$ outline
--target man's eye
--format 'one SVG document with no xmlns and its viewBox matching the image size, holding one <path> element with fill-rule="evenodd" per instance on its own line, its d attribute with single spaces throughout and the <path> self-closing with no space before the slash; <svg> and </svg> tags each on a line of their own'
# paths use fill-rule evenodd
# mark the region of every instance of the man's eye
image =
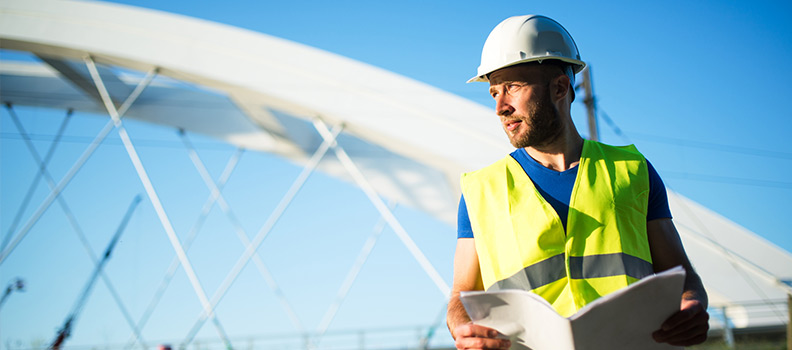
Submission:
<svg viewBox="0 0 792 350">
<path fill-rule="evenodd" d="M 514 83 L 510 84 L 507 84 L 506 87 L 507 92 L 512 93 L 517 92 L 521 87 L 522 89 L 523 85 Z"/>
</svg>

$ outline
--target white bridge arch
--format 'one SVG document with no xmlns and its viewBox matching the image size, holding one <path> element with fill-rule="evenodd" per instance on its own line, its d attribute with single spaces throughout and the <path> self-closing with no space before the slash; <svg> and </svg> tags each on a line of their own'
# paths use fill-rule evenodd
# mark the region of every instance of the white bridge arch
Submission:
<svg viewBox="0 0 792 350">
<path fill-rule="evenodd" d="M 32 106 L 108 115 L 112 116 L 103 132 L 118 130 L 162 225 L 201 302 L 204 319 L 211 316 L 216 303 L 199 284 L 186 253 L 134 149 L 133 139 L 124 136 L 123 119 L 137 119 L 216 138 L 241 148 L 278 155 L 304 167 L 268 221 L 250 241 L 229 275 L 240 272 L 250 258 L 256 260 L 256 249 L 313 168 L 359 186 L 443 296 L 448 294 L 450 276 L 441 276 L 393 214 L 386 201 L 415 208 L 453 226 L 455 220 L 459 174 L 486 165 L 512 150 L 488 108 L 407 78 L 349 59 L 260 33 L 171 14 L 100 2 L 7 0 L 0 4 L 0 48 L 36 54 L 41 62 L 0 61 L 0 97 L 11 106 Z M 780 324 L 786 316 L 785 306 L 773 306 L 769 316 L 754 316 L 738 303 L 753 300 L 776 301 L 792 291 L 792 256 L 745 229 L 676 193 L 668 194 L 676 222 L 691 258 L 703 277 L 714 305 L 733 306 L 730 322 L 741 328 Z M 57 185 L 37 211 L 6 233 L 0 257 L 0 264 L 9 257 L 46 210 L 57 203 L 59 192 L 68 186 L 70 171 Z M 209 110 L 198 102 L 213 98 L 200 90 L 152 82 L 158 75 L 208 88 L 231 101 Z M 223 280 L 217 290 L 229 289 L 235 278 Z M 219 194 L 218 183 L 206 182 L 211 191 Z M 146 73 L 127 76 L 118 73 L 125 70 Z M 321 334 L 328 328 L 325 321 L 318 327 Z M 78 160 L 73 169 L 75 174 L 82 167 Z M 184 101 L 178 104 L 161 103 L 170 100 Z"/>
</svg>

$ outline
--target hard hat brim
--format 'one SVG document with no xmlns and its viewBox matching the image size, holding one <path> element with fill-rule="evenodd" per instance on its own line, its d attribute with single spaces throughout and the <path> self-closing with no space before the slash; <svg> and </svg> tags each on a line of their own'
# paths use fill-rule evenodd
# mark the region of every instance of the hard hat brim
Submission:
<svg viewBox="0 0 792 350">
<path fill-rule="evenodd" d="M 585 62 L 564 57 L 552 56 L 548 56 L 546 57 L 534 57 L 527 59 L 518 61 L 492 69 L 488 69 L 483 73 L 481 73 L 469 79 L 466 83 L 479 82 L 489 82 L 488 75 L 498 70 L 520 64 L 531 62 L 538 62 L 540 63 L 545 60 L 556 60 L 566 62 L 573 66 L 573 71 L 575 75 L 585 68 L 586 64 Z"/>
</svg>

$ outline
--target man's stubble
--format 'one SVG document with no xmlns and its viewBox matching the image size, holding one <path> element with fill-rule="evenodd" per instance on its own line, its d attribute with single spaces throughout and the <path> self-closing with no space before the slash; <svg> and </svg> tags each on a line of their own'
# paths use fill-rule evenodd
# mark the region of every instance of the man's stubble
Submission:
<svg viewBox="0 0 792 350">
<path fill-rule="evenodd" d="M 550 88 L 548 84 L 535 99 L 531 100 L 527 110 L 527 116 L 523 115 L 517 116 L 512 115 L 511 117 L 517 117 L 524 123 L 527 130 L 524 133 L 512 135 L 506 132 L 512 145 L 516 148 L 539 147 L 547 145 L 553 142 L 561 135 L 562 129 L 560 116 L 552 101 L 548 92 Z"/>
</svg>

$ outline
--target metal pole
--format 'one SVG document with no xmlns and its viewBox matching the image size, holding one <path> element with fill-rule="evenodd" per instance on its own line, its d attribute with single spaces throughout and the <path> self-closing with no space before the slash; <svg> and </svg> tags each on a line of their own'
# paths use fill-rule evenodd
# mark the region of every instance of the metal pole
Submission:
<svg viewBox="0 0 792 350">
<path fill-rule="evenodd" d="M 73 113 L 73 109 L 69 109 L 56 134 L 43 160 L 43 164 L 39 165 L 39 170 L 31 183 L 25 196 L 19 207 L 17 212 L 0 246 L 0 251 L 4 250 L 8 244 L 22 217 L 27 208 L 32 197 L 43 175 L 42 167 L 48 165 L 58 145 L 68 123 L 71 119 Z M 18 129 L 21 124 L 18 122 L 10 102 L 5 104 Z M 27 136 L 22 137 L 28 141 Z"/>
<path fill-rule="evenodd" d="M 0 309 L 2 306 L 6 301 L 12 292 L 16 290 L 24 291 L 24 281 L 20 278 L 15 278 L 7 287 L 3 295 L 0 299 Z"/>
<path fill-rule="evenodd" d="M 360 350 L 365 350 L 366 346 L 366 340 L 365 342 L 366 336 L 365 330 L 361 330 L 358 334 L 358 346 Z"/>
<path fill-rule="evenodd" d="M 732 328 L 729 320 L 727 314 L 727 306 L 723 306 L 721 309 L 723 328 L 724 333 L 723 337 L 726 344 L 729 349 L 735 349 L 735 342 Z"/>
<path fill-rule="evenodd" d="M 420 341 L 420 349 L 425 350 L 429 349 L 429 343 L 433 337 L 437 329 L 446 324 L 445 319 L 446 321 L 447 307 L 447 303 L 445 303 L 442 308 L 441 308 L 433 325 L 430 326 L 425 335 L 421 336 Z"/>
<path fill-rule="evenodd" d="M 309 176 L 313 171 L 329 149 L 335 142 L 335 138 L 342 130 L 343 126 L 339 124 L 330 134 L 319 147 L 295 180 L 287 192 L 273 211 L 245 251 L 240 257 L 221 285 L 213 296 L 209 311 L 211 311 L 223 297 L 230 286 L 259 247 L 268 234 L 288 207 Z M 206 310 L 200 314 L 198 319 L 182 344 L 182 349 L 191 342 L 197 332 L 209 314 Z"/>
<path fill-rule="evenodd" d="M 582 85 L 585 90 L 585 97 L 583 101 L 587 109 L 589 132 L 589 139 L 595 141 L 599 141 L 598 132 L 598 128 L 596 116 L 596 101 L 594 97 L 591 70 L 591 65 L 587 64 L 583 72 L 583 78 Z"/>
<path fill-rule="evenodd" d="M 10 114 L 32 157 L 39 167 L 39 173 L 36 179 L 44 178 L 51 189 L 54 190 L 56 185 L 52 177 L 47 168 L 47 164 L 50 158 L 51 152 L 49 152 L 43 161 L 31 141 L 29 135 L 9 105 L 8 106 Z M 78 238 L 81 242 L 92 262 L 96 265 L 99 261 L 93 251 L 82 229 L 63 196 L 58 196 L 56 199 L 68 220 Z M 128 324 L 137 335 L 143 348 L 147 347 L 141 335 L 132 318 L 113 285 L 103 270 L 100 270 L 100 276 L 110 292 Z M 60 139 L 63 129 L 60 129 L 56 140 Z M 30 190 L 34 190 L 38 181 L 34 181 L 33 186 Z M 49 150 L 54 151 L 55 140 Z M 64 122 L 61 126 L 65 126 Z"/>
<path fill-rule="evenodd" d="M 138 194 L 133 200 L 123 218 L 121 223 L 111 239 L 105 251 L 101 260 L 95 266 L 92 274 L 85 286 L 82 293 L 74 305 L 72 310 L 65 321 L 63 326 L 58 332 L 55 339 L 50 347 L 52 349 L 59 349 L 65 341 L 71 334 L 72 329 L 87 299 L 91 292 L 96 280 L 106 264 L 108 262 L 112 252 L 121 235 L 124 231 L 134 211 L 142 199 Z"/>
<path fill-rule="evenodd" d="M 792 350 L 792 294 L 788 294 L 787 297 L 788 314 L 787 327 L 787 350 Z"/>
<path fill-rule="evenodd" d="M 216 198 L 220 207 L 234 227 L 239 239 L 246 249 L 251 245 L 246 232 L 221 193 L 220 189 L 214 181 L 198 155 L 196 150 L 182 129 L 180 131 L 180 136 L 185 146 L 188 150 L 191 160 L 207 186 L 210 190 L 212 197 Z M 252 259 L 260 274 L 272 291 L 278 298 L 293 323 L 299 332 L 305 331 L 302 323 L 281 289 L 274 279 L 258 253 L 254 253 Z"/>
<path fill-rule="evenodd" d="M 326 312 L 317 330 L 315 338 L 314 345 L 317 346 L 326 332 L 357 277 L 359 273 L 377 242 L 383 231 L 386 223 L 382 216 L 375 226 L 372 232 L 363 246 L 356 260 L 338 291 L 334 301 Z M 391 202 L 388 206 L 391 210 L 396 207 L 396 202 Z"/>
<path fill-rule="evenodd" d="M 684 236 L 703 243 L 708 247 L 719 252 L 737 269 L 747 270 L 751 275 L 759 277 L 771 284 L 787 293 L 792 294 L 792 288 L 770 272 L 750 261 L 740 255 L 735 253 L 712 238 L 706 236 L 695 229 L 697 228 L 680 225 L 685 228 L 688 228 L 692 234 Z M 760 290 L 752 284 L 758 293 L 763 296 L 763 300 L 767 301 L 767 299 Z M 702 229 L 707 232 L 706 227 L 702 225 Z M 683 205 L 685 209 L 687 207 Z"/>
<path fill-rule="evenodd" d="M 178 256 L 174 256 L 156 292 L 150 300 L 148 305 L 137 323 L 139 329 L 143 329 L 152 313 L 164 294 L 177 269 L 180 265 L 180 261 Z M 193 225 L 183 244 L 185 251 L 189 250 L 192 244 L 210 211 L 217 199 L 214 194 L 211 194 L 204 204 L 201 213 Z M 217 185 L 220 190 L 224 187 L 230 176 L 233 172 L 244 150 L 238 149 L 228 161 L 224 170 L 220 177 Z M 132 338 L 128 347 L 136 341 L 136 338 Z"/>
<path fill-rule="evenodd" d="M 378 195 L 375 190 L 348 155 L 343 148 L 334 143 L 332 147 L 337 157 L 358 185 L 364 192 L 372 203 L 388 223 L 408 250 L 436 285 L 446 299 L 450 297 L 450 288 L 433 266 L 410 237 L 400 223 Z M 331 135 L 326 125 L 320 120 L 316 118 L 314 125 L 317 130 L 325 140 L 329 139 Z"/>
<path fill-rule="evenodd" d="M 110 120 L 97 135 L 89 146 L 61 180 L 56 187 L 39 207 L 16 236 L 9 244 L 4 251 L 0 252 L 0 265 L 30 231 L 35 224 L 54 201 L 91 156 L 113 128 L 114 120 Z M 120 109 L 116 113 L 119 120 L 125 113 L 129 107 L 149 84 L 157 73 L 159 69 L 152 69 L 138 85 L 126 100 Z"/>
<path fill-rule="evenodd" d="M 214 315 L 209 306 L 209 302 L 188 258 L 181 245 L 174 229 L 165 211 L 141 161 L 121 120 L 118 111 L 113 103 L 97 69 L 95 61 L 89 56 L 84 59 L 107 110 L 111 117 L 128 154 L 139 177 L 167 235 L 174 249 L 182 262 L 182 265 L 199 299 L 205 310 L 207 310 L 210 317 Z M 222 328 L 218 326 L 217 329 L 220 336 L 226 344 L 227 348 L 231 348 L 229 339 Z"/>
</svg>

